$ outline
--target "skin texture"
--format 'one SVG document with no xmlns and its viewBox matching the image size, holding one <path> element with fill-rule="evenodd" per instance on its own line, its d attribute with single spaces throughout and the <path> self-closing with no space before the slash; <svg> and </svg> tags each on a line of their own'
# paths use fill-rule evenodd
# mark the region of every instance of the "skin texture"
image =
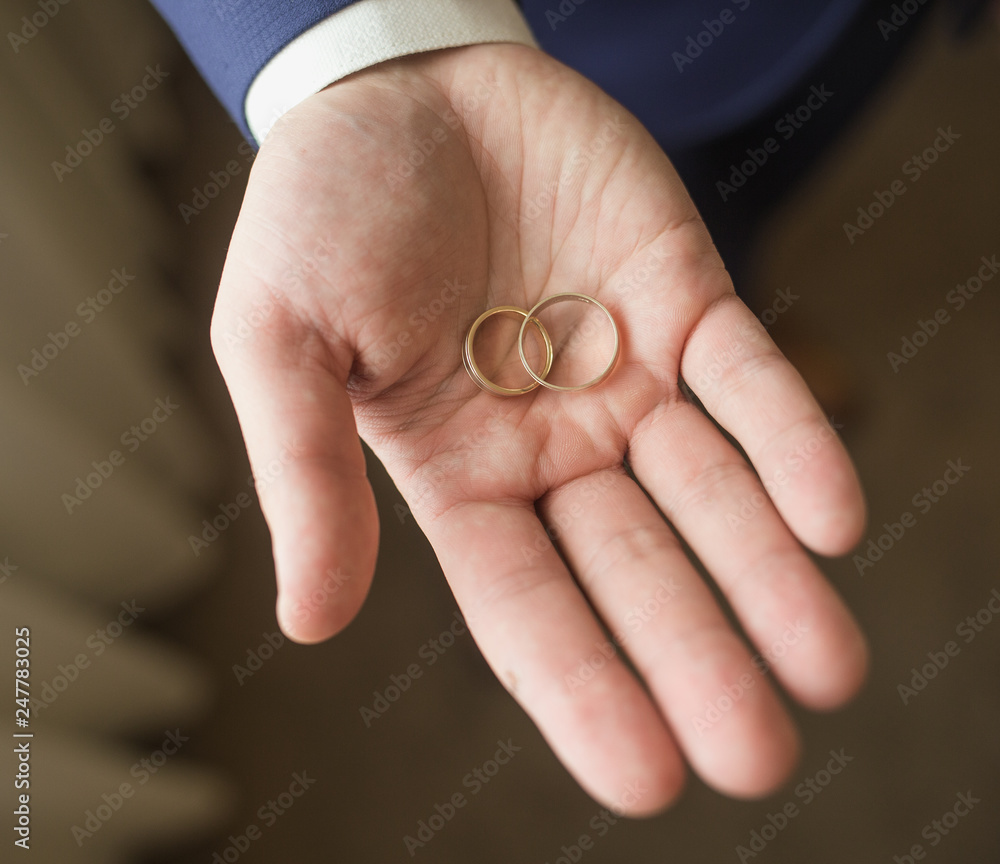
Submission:
<svg viewBox="0 0 1000 864">
<path fill-rule="evenodd" d="M 481 45 L 396 60 L 352 76 L 305 100 L 277 123 L 259 152 L 229 251 L 212 324 L 213 346 L 236 407 L 255 474 L 280 455 L 286 467 L 259 490 L 274 544 L 280 625 L 300 642 L 323 641 L 350 623 L 368 591 L 378 548 L 378 522 L 359 435 L 382 460 L 429 540 L 482 653 L 569 770 L 594 799 L 635 816 L 658 812 L 678 797 L 688 764 L 711 786 L 734 797 L 766 795 L 786 779 L 799 753 L 797 733 L 774 691 L 776 681 L 800 703 L 820 711 L 841 705 L 859 689 L 868 663 L 865 642 L 844 605 L 800 545 L 825 555 L 848 552 L 864 531 L 864 502 L 851 461 L 806 386 L 739 298 L 700 218 L 665 155 L 635 119 L 594 85 L 537 50 L 517 45 Z M 622 333 L 622 356 L 612 377 L 578 395 L 541 391 L 508 400 L 480 391 L 462 368 L 461 345 L 468 327 L 483 310 L 501 303 L 527 307 L 565 289 L 591 294 L 610 308 Z M 734 631 L 679 544 L 682 535 L 727 598 L 755 649 Z M 755 471 L 679 387 L 680 377 L 746 452 Z M 594 659 L 608 640 L 602 626 L 626 637 L 617 657 Z M 750 662 L 757 649 L 776 660 L 766 675 Z M 626 652 L 644 683 L 621 660 Z M 622 468 L 626 459 L 642 488 Z"/>
</svg>

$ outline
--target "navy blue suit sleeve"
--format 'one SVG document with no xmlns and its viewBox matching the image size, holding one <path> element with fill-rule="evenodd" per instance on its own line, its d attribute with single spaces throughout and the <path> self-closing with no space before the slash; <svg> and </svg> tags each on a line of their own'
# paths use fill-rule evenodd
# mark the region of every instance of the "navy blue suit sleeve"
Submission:
<svg viewBox="0 0 1000 864">
<path fill-rule="evenodd" d="M 354 0 L 187 0 L 151 0 L 172 29 L 202 75 L 248 139 L 253 141 L 243 110 L 245 96 L 256 75 L 274 55 L 295 38 L 332 14 L 352 4 Z"/>
</svg>

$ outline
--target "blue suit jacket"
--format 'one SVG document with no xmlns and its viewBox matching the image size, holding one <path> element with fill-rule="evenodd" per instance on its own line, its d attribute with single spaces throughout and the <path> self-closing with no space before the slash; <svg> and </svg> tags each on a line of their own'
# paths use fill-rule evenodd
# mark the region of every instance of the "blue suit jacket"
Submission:
<svg viewBox="0 0 1000 864">
<path fill-rule="evenodd" d="M 803 77 L 844 30 L 865 0 L 585 0 L 523 0 L 523 10 L 543 48 L 592 79 L 634 112 L 664 146 L 687 146 L 721 135 L 763 111 Z M 319 21 L 357 0 L 153 0 L 227 110 L 249 138 L 242 106 L 247 89 L 260 69 L 285 45 Z"/>
</svg>

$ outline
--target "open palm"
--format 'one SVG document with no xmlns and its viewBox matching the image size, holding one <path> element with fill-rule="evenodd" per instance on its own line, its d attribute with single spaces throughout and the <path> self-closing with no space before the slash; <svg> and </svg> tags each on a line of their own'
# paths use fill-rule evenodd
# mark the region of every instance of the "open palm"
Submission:
<svg viewBox="0 0 1000 864">
<path fill-rule="evenodd" d="M 300 642 L 324 640 L 347 624 L 363 602 L 374 569 L 379 527 L 358 434 L 382 460 L 431 542 L 483 655 L 579 781 L 596 799 L 636 815 L 660 809 L 680 792 L 686 758 L 707 782 L 732 795 L 760 795 L 784 780 L 797 754 L 796 732 L 766 678 L 766 664 L 794 698 L 814 708 L 832 708 L 853 695 L 864 675 L 867 649 L 849 614 L 798 542 L 824 554 L 843 554 L 859 537 L 865 515 L 860 490 L 847 455 L 803 383 L 739 299 L 696 211 L 667 159 L 634 118 L 593 85 L 540 52 L 515 45 L 480 45 L 392 61 L 333 85 L 286 114 L 261 147 L 231 245 L 213 320 L 213 345 L 233 397 L 253 465 L 259 473 L 280 454 L 287 466 L 260 494 L 273 539 L 281 627 Z M 488 308 L 506 303 L 527 309 L 545 295 L 576 290 L 599 298 L 612 311 L 622 334 L 622 356 L 613 376 L 591 390 L 566 395 L 543 389 L 509 400 L 479 390 L 463 369 L 460 348 L 471 321 Z M 763 661 L 738 637 L 679 543 L 682 535 L 724 593 Z M 683 391 L 681 378 L 748 453 L 756 472 Z M 333 584 L 321 609 L 307 600 L 317 587 Z M 624 651 L 644 681 L 646 690 L 620 658 Z M 619 639 L 614 653 L 604 628 Z"/>
</svg>

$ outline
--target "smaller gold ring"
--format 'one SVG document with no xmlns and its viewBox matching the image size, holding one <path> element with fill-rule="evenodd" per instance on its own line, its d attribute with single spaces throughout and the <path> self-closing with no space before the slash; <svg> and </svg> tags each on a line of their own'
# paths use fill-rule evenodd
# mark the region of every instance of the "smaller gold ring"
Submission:
<svg viewBox="0 0 1000 864">
<path fill-rule="evenodd" d="M 523 395 L 538 388 L 540 379 L 529 367 L 522 347 L 523 334 L 526 326 L 530 321 L 536 326 L 545 344 L 546 358 L 544 368 L 541 374 L 542 379 L 550 371 L 553 360 L 553 347 L 549 335 L 542 324 L 537 318 L 531 319 L 525 309 L 514 306 L 498 306 L 484 312 L 474 321 L 467 334 L 463 349 L 463 360 L 466 370 L 480 388 L 498 395 L 507 396 Z M 474 338 L 479 328 L 485 320 L 494 315 L 504 313 L 522 316 L 524 321 L 519 332 L 519 354 L 526 369 L 534 380 L 527 386 L 520 388 L 505 388 L 492 381 L 483 373 L 475 359 L 473 347 Z"/>
<path fill-rule="evenodd" d="M 613 371 L 620 354 L 620 337 L 617 325 L 609 310 L 595 298 L 575 292 L 564 292 L 547 297 L 540 301 L 526 313 L 525 321 L 521 327 L 518 339 L 518 349 L 523 364 L 536 383 L 552 390 L 564 392 L 573 392 L 585 390 L 601 382 Z M 611 359 L 602 372 L 589 381 L 581 385 L 565 386 L 553 384 L 536 375 L 526 361 L 524 350 L 524 341 L 525 326 L 528 320 L 537 320 L 538 313 L 549 306 L 565 300 L 575 300 L 596 306 L 607 316 L 611 324 L 614 336 L 614 345 Z"/>
</svg>

